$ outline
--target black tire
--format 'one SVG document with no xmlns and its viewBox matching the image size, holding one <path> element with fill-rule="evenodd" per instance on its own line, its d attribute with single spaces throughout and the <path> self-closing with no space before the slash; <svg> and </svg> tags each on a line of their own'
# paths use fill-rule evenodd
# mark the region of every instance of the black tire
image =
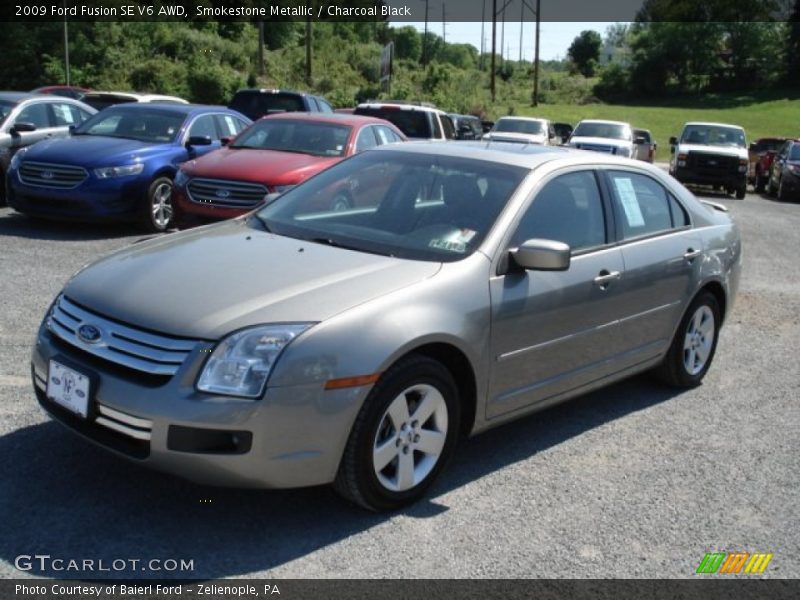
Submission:
<svg viewBox="0 0 800 600">
<path fill-rule="evenodd" d="M 777 189 L 776 197 L 780 201 L 785 201 L 789 200 L 789 196 L 787 192 L 783 182 L 783 178 L 782 177 Z"/>
<path fill-rule="evenodd" d="M 384 373 L 368 395 L 353 425 L 333 486 L 339 494 L 358 505 L 372 511 L 393 510 L 414 502 L 423 496 L 451 458 L 458 440 L 461 410 L 457 387 L 450 372 L 438 362 L 424 356 L 411 355 L 399 361 Z M 414 412 L 422 403 L 422 397 L 415 396 L 415 387 L 433 389 L 444 399 L 446 430 L 441 432 L 441 401 L 437 413 L 415 425 Z M 412 470 L 421 469 L 423 473 L 422 479 L 411 487 L 400 491 L 390 489 L 384 482 L 394 473 L 400 483 L 400 461 L 403 455 L 410 455 Z M 414 449 L 419 437 L 412 441 L 412 435 L 418 431 L 445 435 L 439 456 L 435 458 Z M 405 429 L 395 429 L 387 409 L 402 398 L 411 407 Z M 380 437 L 395 456 L 380 472 L 380 479 L 375 467 L 376 451 Z"/>
<path fill-rule="evenodd" d="M 777 190 L 773 184 L 773 181 L 771 175 L 768 177 L 767 188 L 767 194 L 774 197 L 776 194 Z"/>
<path fill-rule="evenodd" d="M 331 201 L 330 209 L 333 211 L 341 211 L 348 210 L 353 207 L 353 203 L 351 198 L 347 194 L 339 192 L 335 195 Z"/>
<path fill-rule="evenodd" d="M 692 302 L 686 312 L 676 332 L 671 345 L 661 364 L 656 370 L 657 375 L 667 384 L 679 388 L 691 388 L 699 385 L 712 364 L 717 345 L 721 321 L 720 308 L 715 296 L 707 291 L 702 291 Z M 695 364 L 691 352 L 695 348 L 685 349 L 686 339 L 696 329 L 698 313 L 700 313 L 701 323 L 705 323 L 705 318 L 713 318 L 713 334 L 706 349 L 707 355 L 702 365 L 695 365 L 698 370 L 690 370 L 687 366 L 687 362 Z M 708 336 L 703 336 L 703 342 L 698 343 L 704 343 Z"/>
<path fill-rule="evenodd" d="M 766 179 L 764 175 L 760 172 L 757 172 L 754 184 L 754 188 L 756 192 L 761 193 L 765 192 L 766 183 Z"/>
<path fill-rule="evenodd" d="M 741 186 L 736 189 L 735 196 L 736 199 L 741 200 L 745 198 L 747 190 L 745 182 Z"/>
<path fill-rule="evenodd" d="M 145 230 L 152 233 L 156 233 L 166 231 L 172 224 L 174 213 L 174 209 L 171 198 L 173 182 L 169 177 L 157 177 L 150 185 L 140 212 L 140 221 Z M 161 207 L 161 211 L 157 207 L 157 205 Z M 166 198 L 162 195 L 166 193 Z"/>
<path fill-rule="evenodd" d="M 6 201 L 6 178 L 5 173 L 1 167 L 0 169 L 0 207 L 5 206 L 7 202 Z"/>
</svg>

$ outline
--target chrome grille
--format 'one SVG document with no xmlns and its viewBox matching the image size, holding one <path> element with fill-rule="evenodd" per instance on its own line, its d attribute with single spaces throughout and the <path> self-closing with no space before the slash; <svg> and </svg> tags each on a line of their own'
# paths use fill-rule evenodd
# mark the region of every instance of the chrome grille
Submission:
<svg viewBox="0 0 800 600">
<path fill-rule="evenodd" d="M 47 321 L 47 328 L 54 334 L 69 344 L 83 351 L 118 365 L 153 375 L 171 376 L 176 373 L 189 354 L 201 342 L 163 336 L 138 330 L 101 317 L 82 308 L 61 295 L 56 302 Z M 78 330 L 84 324 L 91 325 L 100 330 L 101 334 L 100 339 L 94 343 L 87 343 L 78 336 Z"/>
<path fill-rule="evenodd" d="M 78 186 L 88 177 L 88 173 L 84 168 L 75 166 L 29 161 L 23 161 L 19 168 L 19 176 L 23 183 L 34 186 L 62 189 L 70 189 Z"/>
<path fill-rule="evenodd" d="M 586 150 L 615 154 L 617 149 L 613 146 L 594 144 L 581 144 L 579 148 Z"/>
<path fill-rule="evenodd" d="M 187 190 L 190 200 L 197 203 L 228 207 L 243 208 L 252 208 L 261 202 L 268 191 L 265 185 L 237 181 L 199 178 L 194 178 L 187 184 Z"/>
</svg>

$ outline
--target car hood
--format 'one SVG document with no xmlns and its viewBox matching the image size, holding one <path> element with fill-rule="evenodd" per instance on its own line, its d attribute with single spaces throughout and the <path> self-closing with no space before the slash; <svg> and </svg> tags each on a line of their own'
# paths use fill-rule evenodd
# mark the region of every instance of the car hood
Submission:
<svg viewBox="0 0 800 600">
<path fill-rule="evenodd" d="M 679 152 L 685 153 L 692 152 L 697 152 L 727 156 L 734 156 L 740 158 L 748 159 L 748 153 L 747 148 L 730 146 L 718 146 L 698 144 L 693 144 L 681 143 L 679 146 Z"/>
<path fill-rule="evenodd" d="M 224 148 L 184 164 L 184 171 L 191 177 L 203 177 L 223 179 L 232 179 L 267 184 L 293 184 L 298 183 L 341 160 L 341 157 L 322 157 L 298 153 L 267 150 Z"/>
<path fill-rule="evenodd" d="M 142 161 L 166 151 L 173 145 L 169 144 L 156 144 L 127 139 L 98 136 L 73 136 L 73 137 L 45 140 L 31 146 L 25 155 L 25 160 L 34 160 L 60 163 L 92 167 L 123 165 L 136 160 Z"/>
<path fill-rule="evenodd" d="M 610 138 L 574 136 L 570 140 L 570 145 L 581 144 L 602 145 L 618 147 L 628 147 L 632 145 L 631 141 Z"/>
<path fill-rule="evenodd" d="M 65 287 L 64 292 L 70 299 L 106 317 L 169 335 L 215 340 L 234 330 L 256 324 L 286 322 L 319 322 L 350 308 L 433 276 L 441 267 L 440 263 L 405 260 L 343 249 L 275 235 L 248 227 L 242 218 L 202 228 L 169 235 L 131 246 L 101 260 L 76 274 Z"/>
<path fill-rule="evenodd" d="M 545 144 L 548 138 L 542 134 L 529 134 L 513 132 L 490 132 L 484 135 L 486 138 L 497 141 L 526 142 L 536 144 Z"/>
</svg>

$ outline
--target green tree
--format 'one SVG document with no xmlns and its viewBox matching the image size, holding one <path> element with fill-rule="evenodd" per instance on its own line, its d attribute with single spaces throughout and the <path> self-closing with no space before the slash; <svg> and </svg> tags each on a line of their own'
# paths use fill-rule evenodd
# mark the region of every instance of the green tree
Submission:
<svg viewBox="0 0 800 600">
<path fill-rule="evenodd" d="M 394 43 L 394 51 L 396 59 L 409 59 L 415 61 L 420 60 L 422 44 L 422 40 L 421 36 L 413 26 L 406 26 L 398 28 L 394 28 L 390 30 L 391 39 Z"/>
<path fill-rule="evenodd" d="M 786 35 L 786 57 L 784 79 L 787 84 L 796 87 L 800 87 L 800 54 L 800 0 L 795 0 L 794 7 L 788 25 Z"/>
<path fill-rule="evenodd" d="M 599 58 L 602 41 L 600 34 L 598 32 L 590 30 L 584 30 L 573 41 L 568 50 L 568 56 L 580 73 L 587 77 L 593 76 Z"/>
</svg>

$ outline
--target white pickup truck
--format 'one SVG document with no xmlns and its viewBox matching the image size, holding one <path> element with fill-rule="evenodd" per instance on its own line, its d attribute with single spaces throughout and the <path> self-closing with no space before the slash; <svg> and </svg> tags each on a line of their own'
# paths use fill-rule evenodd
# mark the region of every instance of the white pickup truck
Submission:
<svg viewBox="0 0 800 600">
<path fill-rule="evenodd" d="M 705 185 L 712 186 L 716 189 L 724 189 L 730 194 L 735 193 L 737 199 L 743 199 L 746 194 L 748 164 L 749 160 L 745 132 L 743 128 L 735 125 L 701 122 L 690 122 L 685 124 L 680 138 L 670 137 L 671 153 L 669 173 L 684 184 Z"/>
</svg>

